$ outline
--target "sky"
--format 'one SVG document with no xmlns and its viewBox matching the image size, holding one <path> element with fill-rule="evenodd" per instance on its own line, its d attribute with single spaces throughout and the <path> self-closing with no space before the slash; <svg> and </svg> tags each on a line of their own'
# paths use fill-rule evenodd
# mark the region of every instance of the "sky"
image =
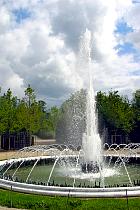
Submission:
<svg viewBox="0 0 140 210">
<path fill-rule="evenodd" d="M 96 91 L 102 91 L 107 92 L 111 90 L 118 90 L 120 94 L 127 95 L 131 98 L 136 89 L 140 89 L 140 0 L 58 0 L 0 0 L 0 12 L 1 16 L 0 21 L 0 85 L 4 93 L 9 87 L 17 97 L 23 97 L 25 88 L 30 84 L 35 91 L 39 99 L 44 100 L 50 105 L 60 105 L 72 93 L 79 89 L 87 87 L 87 69 L 83 69 L 79 64 L 79 54 L 80 40 L 87 28 L 92 34 L 92 41 L 91 45 L 92 53 L 92 71 L 94 79 L 94 86 Z"/>
</svg>

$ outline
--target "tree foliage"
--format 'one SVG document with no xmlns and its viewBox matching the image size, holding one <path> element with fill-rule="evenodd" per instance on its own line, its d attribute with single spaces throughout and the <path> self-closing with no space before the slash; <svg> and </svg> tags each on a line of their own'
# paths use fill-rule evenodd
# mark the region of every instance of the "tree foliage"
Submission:
<svg viewBox="0 0 140 210">
<path fill-rule="evenodd" d="M 110 91 L 109 93 L 105 93 L 100 91 L 97 94 L 96 98 L 97 106 L 96 106 L 99 124 L 99 131 L 102 137 L 104 130 L 104 128 L 108 130 L 108 135 L 111 135 L 111 132 L 119 132 L 119 135 L 122 134 L 127 138 L 132 132 L 135 129 L 136 119 L 139 120 L 140 112 L 140 91 L 136 91 L 133 103 L 126 97 L 119 95 L 118 91 Z M 62 143 L 63 142 L 67 142 L 68 144 L 73 143 L 71 144 L 77 145 L 77 141 L 82 142 L 82 136 L 85 131 L 86 121 L 85 111 L 86 107 L 86 90 L 81 90 L 71 95 L 71 97 L 62 104 L 61 109 L 61 113 L 60 117 L 56 136 L 58 141 Z"/>
<path fill-rule="evenodd" d="M 25 90 L 25 94 L 23 98 L 20 99 L 13 95 L 12 91 L 9 89 L 2 95 L 0 87 L 0 133 L 11 133 L 18 132 L 23 130 L 28 132 L 31 134 L 36 134 L 40 131 L 49 134 L 53 137 L 57 136 L 61 143 L 63 143 L 68 140 L 70 144 L 74 141 L 75 146 L 79 144 L 77 142 L 82 140 L 82 135 L 85 131 L 86 119 L 85 113 L 86 105 L 86 91 L 83 89 L 71 95 L 70 98 L 65 101 L 60 108 L 55 106 L 47 109 L 47 103 L 41 100 L 37 100 L 35 92 L 29 84 Z M 109 129 L 120 130 L 129 135 L 135 133 L 136 139 L 139 138 L 140 120 L 140 90 L 137 90 L 134 94 L 132 102 L 125 97 L 119 95 L 118 91 L 110 91 L 108 94 L 103 92 L 98 92 L 96 97 L 97 105 L 97 111 L 99 118 L 99 124 L 103 123 L 102 124 Z"/>
<path fill-rule="evenodd" d="M 0 98 L 0 130 L 1 134 L 3 132 L 10 132 L 14 131 L 15 127 L 15 119 L 17 104 L 17 97 L 14 97 L 12 94 L 11 90 L 9 88 L 6 93 L 2 96 Z"/>
<path fill-rule="evenodd" d="M 134 112 L 131 104 L 130 104 L 128 99 L 123 97 L 118 94 L 118 91 L 113 91 L 115 92 L 110 91 L 108 95 L 106 93 L 98 92 L 97 97 L 97 107 L 99 115 L 101 115 L 103 119 L 108 125 L 109 126 L 115 129 L 122 129 L 124 132 L 129 133 L 133 129 L 134 121 Z"/>
<path fill-rule="evenodd" d="M 134 110 L 135 118 L 136 121 L 140 121 L 140 90 L 136 90 L 135 94 L 134 92 L 133 102 L 132 100 L 132 105 Z"/>
<path fill-rule="evenodd" d="M 15 96 L 13 96 L 11 91 L 10 89 L 0 97 L 0 131 L 1 133 L 12 132 L 17 132 L 22 130 L 26 130 L 30 133 L 35 133 L 40 129 L 46 126 L 46 111 L 45 113 L 42 109 L 41 102 L 36 100 L 36 96 L 34 91 L 29 85 L 25 91 L 25 97 L 21 99 L 19 99 Z"/>
</svg>

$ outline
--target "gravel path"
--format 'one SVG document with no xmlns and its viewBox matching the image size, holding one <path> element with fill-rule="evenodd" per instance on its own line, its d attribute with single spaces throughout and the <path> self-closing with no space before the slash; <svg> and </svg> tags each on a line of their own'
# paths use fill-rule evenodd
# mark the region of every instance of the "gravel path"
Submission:
<svg viewBox="0 0 140 210">
<path fill-rule="evenodd" d="M 0 160 L 3 160 L 8 159 L 15 156 L 17 153 L 17 151 L 0 151 Z"/>
</svg>

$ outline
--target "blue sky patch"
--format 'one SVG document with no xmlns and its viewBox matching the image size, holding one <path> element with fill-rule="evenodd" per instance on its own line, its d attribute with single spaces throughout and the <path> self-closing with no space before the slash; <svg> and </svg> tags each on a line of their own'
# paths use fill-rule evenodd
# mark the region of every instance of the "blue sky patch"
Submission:
<svg viewBox="0 0 140 210">
<path fill-rule="evenodd" d="M 133 31 L 132 27 L 128 26 L 126 22 L 123 20 L 122 20 L 117 23 L 115 33 L 117 33 L 125 35 L 128 33 L 133 32 Z"/>
<path fill-rule="evenodd" d="M 133 74 L 133 75 L 140 76 L 140 70 L 136 70 L 138 71 L 134 71 Z"/>
<path fill-rule="evenodd" d="M 134 54 L 134 61 L 139 63 L 140 59 L 140 52 L 138 50 L 137 53 Z"/>
<path fill-rule="evenodd" d="M 134 0 L 131 2 L 136 3 L 140 3 L 140 0 Z"/>
<path fill-rule="evenodd" d="M 14 10 L 13 12 L 16 18 L 16 22 L 19 23 L 20 23 L 24 20 L 30 17 L 32 15 L 30 13 L 27 9 L 21 8 L 17 10 Z"/>
<path fill-rule="evenodd" d="M 122 44 L 117 45 L 115 48 L 117 51 L 118 49 L 118 55 L 128 54 L 132 54 L 133 52 L 133 54 L 137 53 L 137 52 L 132 43 L 128 42 L 125 42 L 125 43 L 121 45 Z"/>
<path fill-rule="evenodd" d="M 132 72 L 129 72 L 129 75 L 140 76 L 140 70 L 136 70 Z"/>
</svg>

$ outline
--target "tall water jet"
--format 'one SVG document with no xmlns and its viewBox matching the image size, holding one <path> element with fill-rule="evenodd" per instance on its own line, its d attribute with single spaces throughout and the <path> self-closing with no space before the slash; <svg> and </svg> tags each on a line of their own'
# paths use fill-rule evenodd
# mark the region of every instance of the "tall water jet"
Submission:
<svg viewBox="0 0 140 210">
<path fill-rule="evenodd" d="M 82 171 L 85 172 L 91 172 L 96 173 L 100 172 L 101 174 L 102 164 L 102 153 L 101 140 L 98 131 L 98 122 L 96 112 L 96 105 L 95 94 L 93 86 L 93 81 L 91 65 L 92 61 L 91 60 L 91 33 L 90 31 L 86 29 L 86 31 L 84 34 L 82 41 L 82 50 L 84 54 L 84 61 L 86 65 L 85 65 L 87 68 L 89 81 L 88 82 L 87 96 L 86 115 L 86 131 L 83 135 L 82 143 L 82 147 L 84 152 L 84 155 L 82 165 Z"/>
</svg>

